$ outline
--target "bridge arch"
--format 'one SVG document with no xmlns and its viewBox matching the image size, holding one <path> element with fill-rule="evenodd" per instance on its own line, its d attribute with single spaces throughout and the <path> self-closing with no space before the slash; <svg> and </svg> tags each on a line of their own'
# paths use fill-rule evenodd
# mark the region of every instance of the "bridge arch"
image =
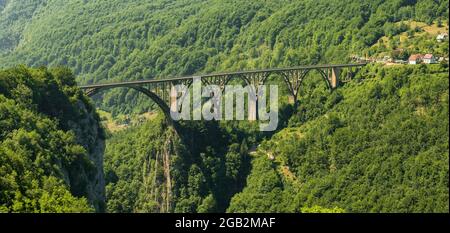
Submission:
<svg viewBox="0 0 450 233">
<path fill-rule="evenodd" d="M 164 114 L 166 119 L 169 124 L 173 125 L 173 123 L 172 119 L 170 115 L 170 108 L 158 95 L 151 91 L 143 87 L 136 85 L 132 85 L 128 86 L 123 86 L 113 87 L 115 86 L 109 87 L 98 87 L 88 91 L 86 93 L 87 96 L 91 97 L 103 91 L 114 88 L 124 88 L 122 87 L 133 89 L 144 94 L 148 97 L 161 109 Z"/>
<path fill-rule="evenodd" d="M 183 84 L 188 88 L 190 88 L 195 78 L 200 78 L 202 84 L 211 84 L 218 85 L 223 93 L 227 84 L 233 79 L 242 80 L 247 85 L 251 85 L 257 88 L 252 91 L 256 96 L 258 85 L 263 85 L 268 81 L 271 74 L 276 74 L 276 77 L 283 78 L 285 83 L 288 87 L 290 93 L 293 98 L 294 105 L 298 104 L 297 96 L 298 97 L 300 88 L 306 76 L 310 74 L 311 70 L 316 70 L 325 82 L 328 89 L 332 90 L 338 87 L 342 69 L 350 69 L 351 74 L 354 68 L 358 68 L 366 65 L 366 63 L 358 63 L 356 64 L 340 64 L 314 65 L 283 68 L 276 68 L 230 72 L 173 78 L 129 81 L 105 84 L 96 84 L 81 86 L 80 87 L 88 96 L 92 96 L 103 90 L 119 87 L 125 87 L 134 89 L 144 94 L 156 103 L 165 115 L 167 120 L 172 124 L 174 123 L 171 117 L 170 100 L 170 96 L 167 95 L 173 85 Z"/>
<path fill-rule="evenodd" d="M 327 87 L 330 91 L 333 90 L 332 84 L 331 84 L 329 76 L 323 69 L 314 69 L 320 74 L 321 78 L 325 81 Z M 303 78 L 300 82 L 300 87 L 302 83 L 303 83 L 304 79 Z M 309 71 L 311 71 L 310 69 Z"/>
<path fill-rule="evenodd" d="M 327 88 L 331 91 L 335 88 L 330 80 L 332 79 L 331 75 L 332 71 L 327 70 L 329 69 L 319 68 L 311 68 L 309 69 L 301 70 L 287 71 L 283 71 L 279 73 L 283 78 L 284 81 L 287 86 L 292 98 L 292 102 L 295 106 L 296 105 L 298 101 L 297 99 L 299 94 L 300 88 L 302 86 L 303 82 L 307 76 L 312 72 L 310 71 L 317 71 L 321 78 L 325 83 Z"/>
</svg>

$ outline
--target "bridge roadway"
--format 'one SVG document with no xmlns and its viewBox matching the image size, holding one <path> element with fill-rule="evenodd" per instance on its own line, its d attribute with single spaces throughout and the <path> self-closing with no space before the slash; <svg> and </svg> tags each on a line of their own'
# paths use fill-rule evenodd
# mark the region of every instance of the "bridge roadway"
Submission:
<svg viewBox="0 0 450 233">
<path fill-rule="evenodd" d="M 252 70 L 231 72 L 212 73 L 210 74 L 196 75 L 180 77 L 169 78 L 161 79 L 155 79 L 132 81 L 128 81 L 112 83 L 94 84 L 83 85 L 79 86 L 80 89 L 85 90 L 94 88 L 111 87 L 122 87 L 132 85 L 138 85 L 156 83 L 168 82 L 172 82 L 181 80 L 192 79 L 195 77 L 205 78 L 214 77 L 230 76 L 239 75 L 253 74 L 264 73 L 277 73 L 289 71 L 304 70 L 320 69 L 335 68 L 342 68 L 359 67 L 364 66 L 368 63 L 354 63 L 352 64 L 339 64 L 319 65 L 299 66 L 295 67 L 281 68 L 273 68 L 256 70 Z"/>
</svg>

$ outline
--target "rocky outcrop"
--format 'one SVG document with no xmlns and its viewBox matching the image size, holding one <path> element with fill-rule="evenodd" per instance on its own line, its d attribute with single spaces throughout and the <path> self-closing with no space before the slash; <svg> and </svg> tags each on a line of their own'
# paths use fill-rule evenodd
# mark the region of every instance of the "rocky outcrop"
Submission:
<svg viewBox="0 0 450 233">
<path fill-rule="evenodd" d="M 105 182 L 103 170 L 103 157 L 105 149 L 105 140 L 104 131 L 101 126 L 98 116 L 94 109 L 90 106 L 79 101 L 77 108 L 81 117 L 75 121 L 69 121 L 68 123 L 71 130 L 75 133 L 78 143 L 86 149 L 88 160 L 81 161 L 67 169 L 67 174 L 66 181 L 69 185 L 73 194 L 79 196 L 85 196 L 95 208 L 97 212 L 104 212 L 106 207 L 105 204 Z"/>
</svg>

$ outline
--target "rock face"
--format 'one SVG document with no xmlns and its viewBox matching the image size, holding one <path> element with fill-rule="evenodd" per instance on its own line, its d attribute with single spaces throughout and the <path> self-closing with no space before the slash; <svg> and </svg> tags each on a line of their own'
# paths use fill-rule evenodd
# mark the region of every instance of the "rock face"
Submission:
<svg viewBox="0 0 450 233">
<path fill-rule="evenodd" d="M 105 165 L 107 208 L 108 212 L 127 213 L 136 212 L 165 213 L 180 212 L 189 213 L 198 212 L 202 213 L 223 211 L 232 195 L 240 190 L 246 178 L 246 170 L 249 166 L 247 155 L 247 144 L 229 143 L 232 139 L 226 137 L 227 130 L 220 128 L 219 122 L 180 122 L 174 127 L 166 122 L 162 113 L 158 117 L 130 130 L 121 131 L 114 134 L 108 139 L 105 154 Z"/>
<path fill-rule="evenodd" d="M 70 186 L 73 194 L 87 197 L 88 199 L 95 208 L 97 212 L 104 212 L 106 207 L 105 204 L 105 182 L 103 170 L 103 157 L 105 149 L 105 138 L 103 129 L 101 127 L 99 119 L 94 109 L 89 105 L 84 104 L 80 101 L 78 104 L 79 113 L 82 117 L 76 121 L 69 121 L 69 126 L 76 136 L 78 143 L 84 147 L 88 155 L 89 161 L 83 161 L 75 166 L 66 169 L 67 173 L 66 181 Z"/>
<path fill-rule="evenodd" d="M 179 136 L 173 127 L 167 125 L 162 115 L 153 120 L 145 123 L 141 126 L 132 131 L 126 131 L 118 132 L 108 139 L 105 157 L 105 163 L 107 207 L 107 212 L 167 213 L 174 212 L 174 204 L 179 194 L 180 179 L 188 177 L 182 173 L 185 169 L 183 159 L 187 153 Z"/>
</svg>

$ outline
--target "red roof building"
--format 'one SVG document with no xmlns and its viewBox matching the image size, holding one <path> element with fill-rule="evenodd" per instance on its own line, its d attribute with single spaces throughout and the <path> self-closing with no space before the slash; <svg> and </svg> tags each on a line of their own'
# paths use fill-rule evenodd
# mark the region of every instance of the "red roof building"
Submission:
<svg viewBox="0 0 450 233">
<path fill-rule="evenodd" d="M 420 54 L 414 54 L 410 56 L 408 60 L 409 62 L 409 64 L 418 64 L 420 63 L 422 59 L 422 55 Z"/>
<path fill-rule="evenodd" d="M 423 62 L 427 64 L 437 63 L 436 62 L 436 60 L 434 56 L 432 55 L 434 54 L 425 54 L 423 58 Z"/>
</svg>

